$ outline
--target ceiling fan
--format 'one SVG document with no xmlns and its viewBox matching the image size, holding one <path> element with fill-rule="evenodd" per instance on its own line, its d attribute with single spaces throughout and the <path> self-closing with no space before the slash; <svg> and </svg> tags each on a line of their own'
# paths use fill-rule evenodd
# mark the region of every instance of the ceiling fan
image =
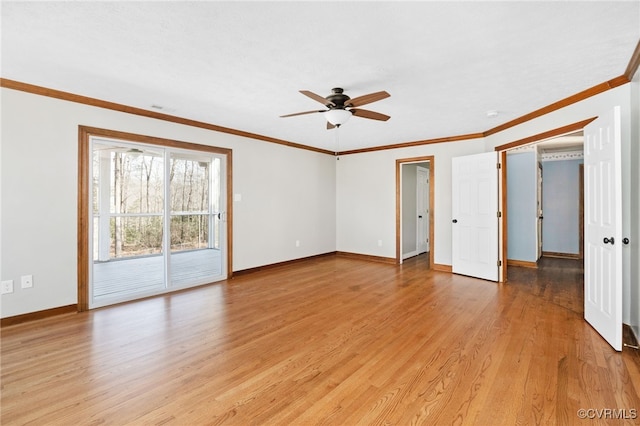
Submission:
<svg viewBox="0 0 640 426">
<path fill-rule="evenodd" d="M 364 118 L 382 121 L 387 121 L 390 116 L 376 112 L 359 108 L 359 107 L 388 97 L 391 95 L 385 91 L 381 91 L 357 97 L 352 99 L 344 93 L 343 88 L 333 88 L 331 95 L 324 97 L 307 90 L 300 90 L 300 93 L 307 96 L 312 99 L 325 105 L 328 109 L 308 111 L 284 115 L 280 116 L 281 118 L 307 114 L 316 113 L 324 113 L 327 123 L 327 129 L 339 127 L 347 121 L 352 115 Z"/>
</svg>

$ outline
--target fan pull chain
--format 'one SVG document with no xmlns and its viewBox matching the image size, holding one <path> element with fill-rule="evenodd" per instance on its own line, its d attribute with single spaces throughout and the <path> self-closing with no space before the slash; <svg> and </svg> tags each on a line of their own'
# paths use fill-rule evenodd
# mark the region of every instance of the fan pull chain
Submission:
<svg viewBox="0 0 640 426">
<path fill-rule="evenodd" d="M 337 125 L 335 130 L 335 152 L 336 160 L 339 161 L 339 159 L 340 159 L 338 154 L 339 152 L 339 131 L 340 125 Z"/>
</svg>

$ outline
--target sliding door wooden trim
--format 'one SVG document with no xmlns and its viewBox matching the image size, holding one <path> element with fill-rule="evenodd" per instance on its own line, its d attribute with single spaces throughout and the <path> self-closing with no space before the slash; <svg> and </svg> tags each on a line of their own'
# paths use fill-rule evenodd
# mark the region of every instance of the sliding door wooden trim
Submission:
<svg viewBox="0 0 640 426">
<path fill-rule="evenodd" d="M 89 309 L 89 261 L 90 257 L 89 236 L 89 228 L 91 221 L 89 214 L 89 200 L 91 196 L 91 185 L 89 181 L 90 151 L 90 137 L 101 137 L 131 142 L 144 143 L 169 148 L 175 148 L 226 155 L 226 207 L 227 211 L 226 232 L 227 267 L 226 278 L 232 277 L 233 255 L 232 231 L 233 227 L 232 196 L 232 149 L 211 146 L 118 131 L 85 126 L 79 126 L 78 135 L 78 203 L 77 210 L 78 214 L 77 225 L 78 238 L 77 249 L 77 271 L 78 311 L 85 311 Z"/>
</svg>

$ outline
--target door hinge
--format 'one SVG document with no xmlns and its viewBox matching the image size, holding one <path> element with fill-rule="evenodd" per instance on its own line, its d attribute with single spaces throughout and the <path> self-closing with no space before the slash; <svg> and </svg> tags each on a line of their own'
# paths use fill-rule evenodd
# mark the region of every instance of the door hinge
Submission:
<svg viewBox="0 0 640 426">
<path fill-rule="evenodd" d="M 497 261 L 497 265 L 499 268 L 502 264 L 502 261 L 500 260 Z"/>
<path fill-rule="evenodd" d="M 501 169 L 501 163 L 497 163 L 497 169 Z"/>
<path fill-rule="evenodd" d="M 501 213 L 499 210 L 497 213 L 497 217 L 500 218 L 502 217 Z"/>
</svg>

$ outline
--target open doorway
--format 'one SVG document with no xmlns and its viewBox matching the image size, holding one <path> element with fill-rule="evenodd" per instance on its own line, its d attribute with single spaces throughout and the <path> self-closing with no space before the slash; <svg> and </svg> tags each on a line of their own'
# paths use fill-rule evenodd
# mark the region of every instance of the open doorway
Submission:
<svg viewBox="0 0 640 426">
<path fill-rule="evenodd" d="M 507 165 L 506 181 L 507 234 L 507 274 L 512 282 L 521 290 L 535 294 L 546 301 L 563 307 L 580 315 L 584 314 L 584 270 L 582 258 L 583 224 L 583 131 L 579 130 L 574 132 L 539 141 L 534 141 L 506 151 Z"/>
<path fill-rule="evenodd" d="M 433 246 L 433 232 L 434 176 L 434 160 L 432 156 L 396 160 L 396 262 L 400 264 L 406 259 L 418 256 L 424 256 L 428 261 L 429 269 L 433 266 L 434 253 Z"/>
<path fill-rule="evenodd" d="M 555 137 L 583 130 L 584 134 L 584 207 L 584 260 L 576 259 L 583 267 L 584 271 L 580 274 L 583 282 L 584 319 L 617 351 L 622 350 L 622 335 L 624 311 L 623 295 L 629 288 L 628 262 L 624 261 L 623 244 L 628 244 L 628 238 L 623 238 L 624 226 L 628 227 L 628 217 L 623 210 L 624 165 L 621 153 L 624 149 L 622 142 L 621 119 L 621 108 L 617 106 L 606 112 L 601 116 L 583 121 L 495 148 L 500 151 L 505 159 L 507 150 L 522 146 L 550 140 Z M 505 179 L 502 185 L 503 190 L 508 184 Z M 503 244 L 503 254 L 507 252 Z M 508 199 L 508 191 L 504 196 Z"/>
<path fill-rule="evenodd" d="M 582 226 L 582 206 L 583 192 L 580 175 L 583 162 L 583 136 L 582 131 L 572 133 L 521 146 L 507 151 L 507 201 L 506 205 L 508 213 L 507 234 L 507 262 L 509 266 L 521 266 L 535 268 L 542 257 L 580 259 L 582 251 L 580 245 L 583 233 Z"/>
<path fill-rule="evenodd" d="M 516 148 L 525 147 L 553 140 L 562 136 L 573 135 L 582 131 L 590 123 L 597 118 L 594 117 L 528 137 L 495 147 L 495 151 L 500 153 L 501 172 L 499 190 L 501 201 L 500 206 L 502 213 L 502 221 L 500 225 L 500 259 L 508 259 L 508 225 L 510 218 L 510 214 L 507 203 L 508 201 L 508 194 L 507 175 L 508 171 L 507 152 Z M 504 282 L 508 281 L 508 274 L 507 269 L 508 261 L 503 261 L 501 265 L 500 276 L 500 281 Z"/>
</svg>

